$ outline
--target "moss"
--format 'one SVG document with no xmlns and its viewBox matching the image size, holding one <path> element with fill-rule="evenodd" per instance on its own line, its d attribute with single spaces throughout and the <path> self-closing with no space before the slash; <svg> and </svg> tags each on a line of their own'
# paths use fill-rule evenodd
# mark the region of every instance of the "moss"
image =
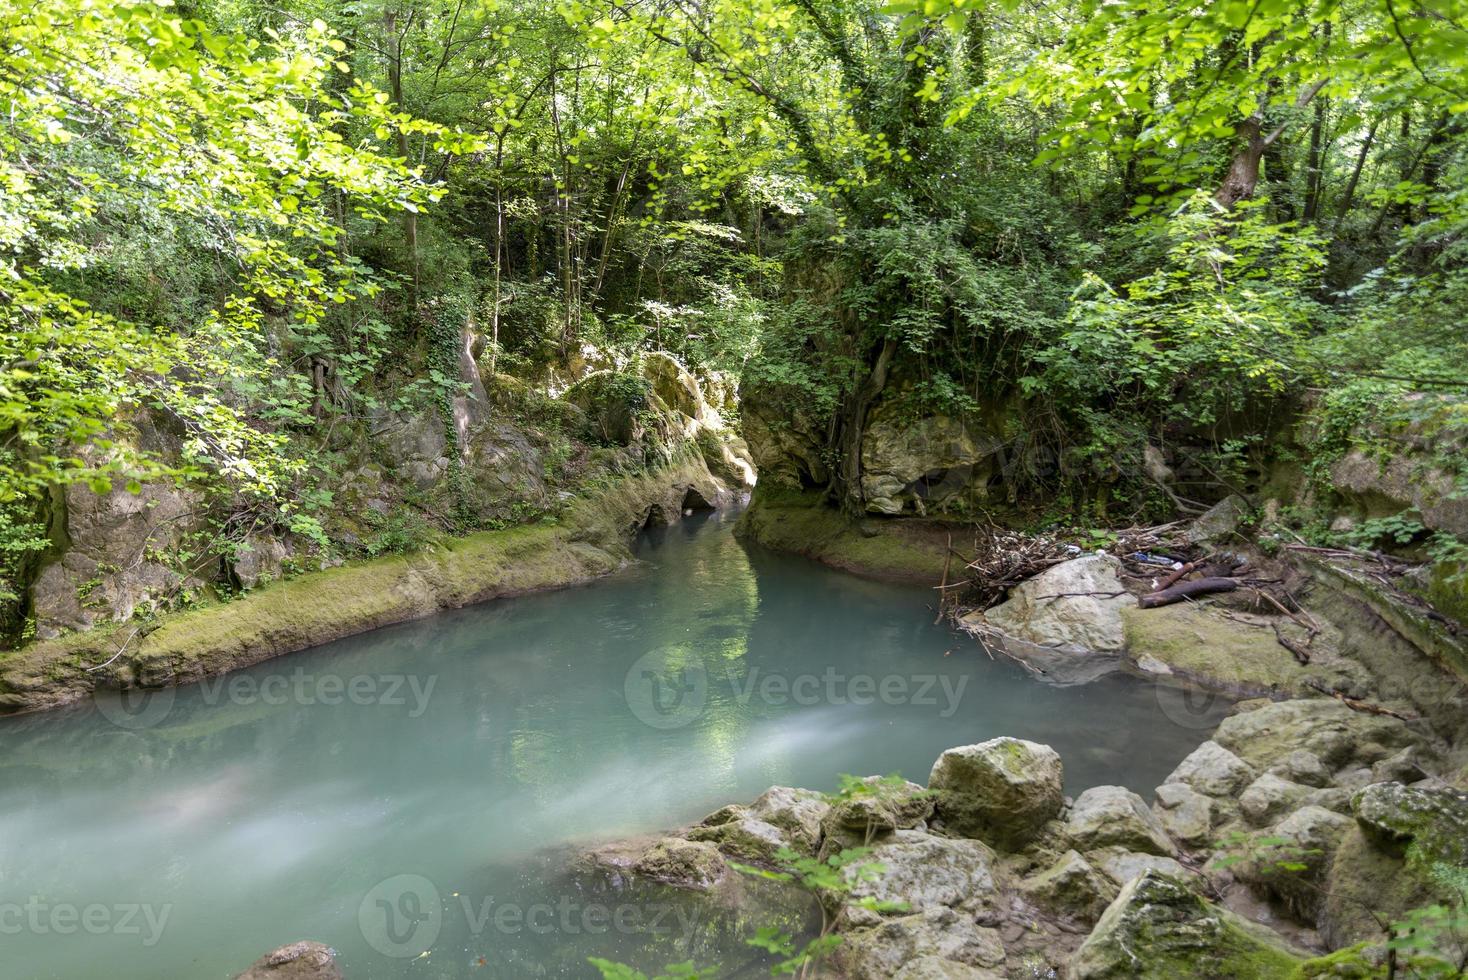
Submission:
<svg viewBox="0 0 1468 980">
<path fill-rule="evenodd" d="M 1147 872 L 1126 886 L 1077 953 L 1072 965 L 1072 975 L 1085 980 L 1126 977 L 1159 980 L 1187 977 L 1239 980 L 1284 980 L 1293 974 L 1300 960 L 1274 933 L 1233 913 L 1212 905 L 1190 892 L 1184 884 L 1157 872 Z"/>
<path fill-rule="evenodd" d="M 1328 955 L 1310 959 L 1299 965 L 1290 980 L 1354 980 L 1382 976 L 1382 969 L 1369 959 L 1367 953 L 1370 945 L 1363 943 L 1336 951 Z"/>
<path fill-rule="evenodd" d="M 762 484 L 756 490 L 752 504 L 739 521 L 737 532 L 741 537 L 773 550 L 798 554 L 843 570 L 879 579 L 935 584 L 942 578 L 947 560 L 947 543 L 950 532 L 961 537 L 962 532 L 938 522 L 909 519 L 870 519 L 858 521 L 823 503 L 822 494 L 775 489 Z"/>
<path fill-rule="evenodd" d="M 1300 694 L 1307 690 L 1306 681 L 1322 672 L 1299 664 L 1278 641 L 1269 626 L 1250 627 L 1210 609 L 1189 604 L 1180 604 L 1156 609 L 1124 608 L 1121 612 L 1126 649 L 1133 661 L 1146 656 L 1161 662 L 1183 677 L 1228 692 L 1253 695 L 1281 691 Z"/>
<path fill-rule="evenodd" d="M 146 627 L 127 625 L 30 645 L 0 658 L 0 713 L 50 708 L 82 699 L 97 685 L 154 687 L 184 683 L 448 608 L 580 582 L 612 572 L 630 559 L 626 541 L 655 507 L 674 514 L 688 486 L 700 486 L 713 495 L 711 477 L 696 454 L 667 469 L 625 477 L 572 504 L 558 524 L 543 523 L 479 533 L 406 556 L 390 556 L 350 564 L 269 584 L 236 600 L 169 615 Z M 126 645 L 125 651 L 108 668 L 89 673 L 84 666 L 105 663 Z"/>
<path fill-rule="evenodd" d="M 1344 836 L 1332 862 L 1325 886 L 1325 906 L 1322 915 L 1322 936 L 1331 947 L 1384 939 L 1382 925 L 1400 919 L 1410 910 L 1430 903 L 1435 899 L 1432 890 L 1421 878 L 1410 872 L 1405 861 L 1373 846 L 1359 827 L 1350 827 Z"/>
</svg>

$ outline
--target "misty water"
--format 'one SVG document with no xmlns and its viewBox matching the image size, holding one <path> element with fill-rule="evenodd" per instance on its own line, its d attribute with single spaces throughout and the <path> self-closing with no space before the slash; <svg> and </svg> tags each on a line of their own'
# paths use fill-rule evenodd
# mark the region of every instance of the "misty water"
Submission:
<svg viewBox="0 0 1468 980">
<path fill-rule="evenodd" d="M 941 750 L 1007 733 L 1051 744 L 1063 755 L 1069 794 L 1098 783 L 1121 783 L 1146 794 L 1213 728 L 1226 705 L 1192 700 L 1120 674 L 1077 687 L 1051 687 L 934 621 L 932 590 L 871 583 L 804 561 L 747 548 L 732 537 L 732 514 L 707 514 L 643 537 L 637 567 L 590 586 L 486 604 L 323 646 L 200 685 L 138 697 L 107 696 L 74 710 L 0 721 L 0 974 L 7 978 L 230 978 L 272 947 L 307 937 L 332 945 L 348 978 L 595 976 L 587 955 L 634 961 L 645 968 L 694 957 L 722 958 L 728 975 L 750 967 L 737 927 L 699 931 L 684 906 L 598 891 L 564 874 L 565 854 L 598 840 L 674 827 L 779 783 L 835 790 L 839 773 L 901 773 L 922 783 Z"/>
</svg>

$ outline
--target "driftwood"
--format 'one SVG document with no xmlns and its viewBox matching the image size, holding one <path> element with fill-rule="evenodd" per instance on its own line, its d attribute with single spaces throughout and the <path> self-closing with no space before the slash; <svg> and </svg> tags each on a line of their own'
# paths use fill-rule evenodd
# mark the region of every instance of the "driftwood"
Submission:
<svg viewBox="0 0 1468 980">
<path fill-rule="evenodd" d="M 1194 562 L 1187 562 L 1180 568 L 1174 571 L 1160 581 L 1153 592 L 1158 592 L 1163 591 L 1178 583 L 1182 579 L 1195 570 L 1198 565 Z"/>
<path fill-rule="evenodd" d="M 1239 587 L 1240 583 L 1237 579 L 1222 577 L 1210 577 L 1174 585 L 1139 598 L 1139 606 L 1144 609 L 1161 607 L 1201 595 L 1233 591 Z"/>
</svg>

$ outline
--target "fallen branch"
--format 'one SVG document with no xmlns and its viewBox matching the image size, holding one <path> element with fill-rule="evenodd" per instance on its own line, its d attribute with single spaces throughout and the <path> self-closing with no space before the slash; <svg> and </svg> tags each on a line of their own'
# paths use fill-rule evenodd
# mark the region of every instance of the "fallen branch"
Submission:
<svg viewBox="0 0 1468 980">
<path fill-rule="evenodd" d="M 1033 598 L 1038 599 L 1052 599 L 1066 597 L 1094 597 L 1113 598 L 1129 594 L 1127 590 L 1118 591 L 1089 591 L 1069 592 L 1041 595 Z"/>
<path fill-rule="evenodd" d="M 1311 659 L 1309 652 L 1303 645 L 1285 636 L 1276 624 L 1273 628 L 1276 639 L 1280 646 L 1292 653 L 1300 665 L 1308 665 Z"/>
<path fill-rule="evenodd" d="M 1163 591 L 1173 586 L 1197 568 L 1197 563 L 1193 562 L 1187 562 L 1180 568 L 1174 571 L 1159 582 L 1154 591 Z"/>
<path fill-rule="evenodd" d="M 1189 582 L 1180 583 L 1169 588 L 1159 590 L 1139 598 L 1139 606 L 1144 609 L 1161 607 L 1202 595 L 1234 591 L 1238 588 L 1240 583 L 1236 579 L 1221 577 L 1208 577 Z"/>
<path fill-rule="evenodd" d="M 1307 681 L 1307 686 L 1319 692 L 1340 701 L 1353 710 L 1375 715 L 1391 717 L 1404 722 L 1410 722 L 1414 719 L 1382 706 L 1351 697 L 1337 691 L 1329 689 L 1319 682 L 1315 681 Z"/>
</svg>

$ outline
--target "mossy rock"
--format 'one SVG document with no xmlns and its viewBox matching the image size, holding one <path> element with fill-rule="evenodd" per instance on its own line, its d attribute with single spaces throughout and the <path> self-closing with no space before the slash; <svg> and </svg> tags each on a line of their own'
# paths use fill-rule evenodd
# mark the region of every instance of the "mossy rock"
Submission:
<svg viewBox="0 0 1468 980">
<path fill-rule="evenodd" d="M 1297 694 L 1307 691 L 1307 680 L 1329 672 L 1299 664 L 1288 650 L 1279 644 L 1268 623 L 1250 627 L 1225 616 L 1218 610 L 1192 604 L 1180 604 L 1154 609 L 1143 609 L 1132 606 L 1120 610 L 1127 654 L 1134 662 L 1146 657 L 1169 668 L 1173 673 L 1216 689 L 1250 695 L 1278 692 Z"/>
<path fill-rule="evenodd" d="M 751 505 L 741 517 L 735 532 L 742 538 L 773 550 L 801 555 L 848 572 L 884 580 L 937 584 L 949 566 L 947 546 L 950 528 L 937 522 L 902 519 L 873 518 L 857 522 L 823 502 L 823 494 L 794 492 L 769 488 L 763 481 L 756 488 Z"/>
<path fill-rule="evenodd" d="M 1303 958 L 1269 930 L 1202 899 L 1178 879 L 1150 870 L 1131 881 L 1120 893 L 1071 960 L 1069 975 L 1076 980 L 1175 980 L 1182 977 L 1211 980 L 1289 980 Z"/>
</svg>

